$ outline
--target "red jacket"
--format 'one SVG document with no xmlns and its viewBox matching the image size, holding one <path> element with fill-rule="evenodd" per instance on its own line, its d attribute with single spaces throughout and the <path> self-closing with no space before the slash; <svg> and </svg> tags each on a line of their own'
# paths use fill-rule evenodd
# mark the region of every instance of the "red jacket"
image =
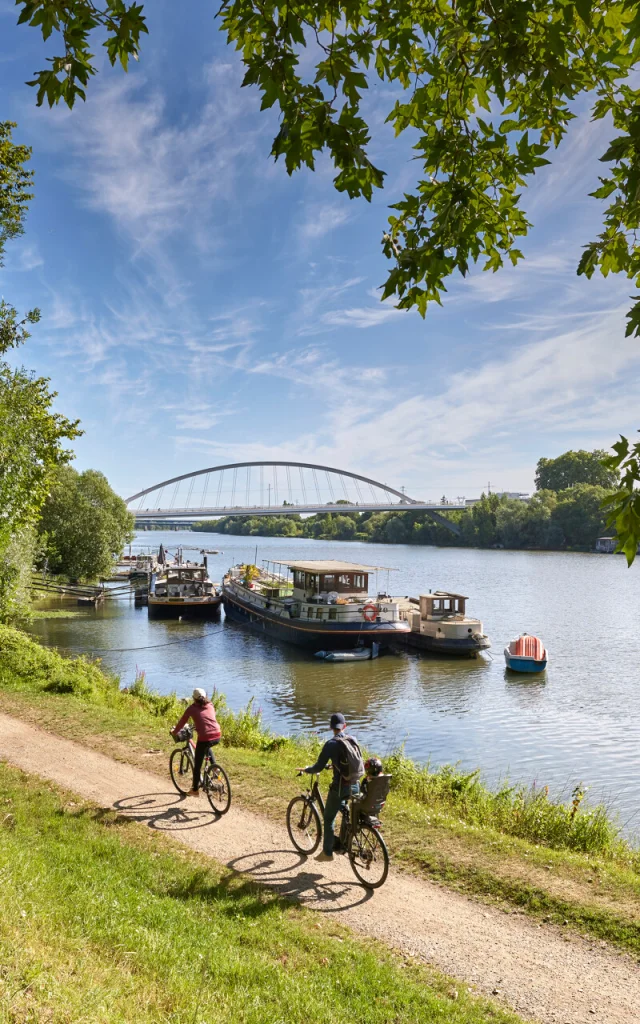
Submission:
<svg viewBox="0 0 640 1024">
<path fill-rule="evenodd" d="M 177 732 L 187 723 L 190 718 L 193 720 L 198 740 L 210 742 L 221 738 L 221 728 L 217 721 L 213 704 L 208 700 L 205 704 L 196 701 L 188 707 L 175 727 L 173 731 Z"/>
</svg>

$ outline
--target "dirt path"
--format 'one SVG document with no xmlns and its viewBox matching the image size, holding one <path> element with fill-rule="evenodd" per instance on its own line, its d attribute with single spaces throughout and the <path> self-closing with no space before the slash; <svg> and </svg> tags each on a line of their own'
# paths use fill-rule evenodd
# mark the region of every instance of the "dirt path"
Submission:
<svg viewBox="0 0 640 1024">
<path fill-rule="evenodd" d="M 640 1019 L 640 969 L 632 958 L 613 952 L 594 941 L 563 935 L 561 930 L 541 926 L 521 916 L 507 914 L 476 903 L 436 885 L 391 872 L 385 887 L 371 896 L 357 884 L 343 857 L 328 865 L 300 858 L 292 849 L 286 831 L 266 819 L 233 807 L 228 815 L 217 821 L 204 800 L 181 798 L 166 781 L 0 714 L 0 759 L 51 780 L 104 807 L 112 807 L 214 858 L 320 913 L 337 915 L 342 923 L 430 963 L 487 994 L 494 994 L 521 1014 L 548 1024 L 629 1024 Z"/>
</svg>

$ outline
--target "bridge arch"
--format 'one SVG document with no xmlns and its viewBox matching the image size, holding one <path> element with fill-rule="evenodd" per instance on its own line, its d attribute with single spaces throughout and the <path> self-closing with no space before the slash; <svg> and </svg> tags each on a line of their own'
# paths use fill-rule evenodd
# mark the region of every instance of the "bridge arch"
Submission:
<svg viewBox="0 0 640 1024">
<path fill-rule="evenodd" d="M 245 515 L 256 516 L 327 512 L 343 513 L 349 508 L 360 512 L 383 511 L 423 511 L 454 532 L 459 532 L 456 526 L 438 513 L 466 507 L 462 505 L 422 500 L 410 497 L 402 491 L 364 475 L 319 464 L 278 460 L 264 460 L 222 464 L 178 475 L 141 490 L 126 499 L 128 506 L 138 503 L 132 510 L 140 522 L 198 519 Z M 230 493 L 224 490 L 225 474 L 231 474 Z M 202 489 L 195 489 L 196 481 L 203 478 Z"/>
<path fill-rule="evenodd" d="M 128 504 L 157 490 L 188 479 L 215 472 L 245 468 L 273 467 L 294 468 L 314 470 L 354 479 L 385 491 L 398 497 L 405 504 L 415 504 L 416 500 L 410 498 L 402 492 L 365 476 L 323 465 L 298 462 L 274 461 L 257 461 L 253 462 L 240 462 L 215 466 L 174 477 L 139 492 L 124 500 Z"/>
</svg>

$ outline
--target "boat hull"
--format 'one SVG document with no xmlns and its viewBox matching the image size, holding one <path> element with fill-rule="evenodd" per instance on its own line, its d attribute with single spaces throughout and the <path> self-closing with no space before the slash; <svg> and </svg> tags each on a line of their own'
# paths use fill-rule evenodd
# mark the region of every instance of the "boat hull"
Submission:
<svg viewBox="0 0 640 1024">
<path fill-rule="evenodd" d="M 182 619 L 212 620 L 219 618 L 222 598 L 217 596 L 211 600 L 206 601 L 194 601 L 172 600 L 166 601 L 148 596 L 148 618 L 153 619 Z"/>
<path fill-rule="evenodd" d="M 474 657 L 482 651 L 490 648 L 491 644 L 488 638 L 475 639 L 471 638 L 451 638 L 437 639 L 425 634 L 411 631 L 399 638 L 399 644 L 407 648 L 414 650 L 460 657 Z"/>
<path fill-rule="evenodd" d="M 512 655 L 506 648 L 504 652 L 506 666 L 509 670 L 522 673 L 539 673 L 545 670 L 549 659 L 536 660 L 532 658 Z"/>
<path fill-rule="evenodd" d="M 255 631 L 298 646 L 318 650 L 334 650 L 349 649 L 374 642 L 386 647 L 394 643 L 409 630 L 405 622 L 360 622 L 348 623 L 324 621 L 321 627 L 313 620 L 308 621 L 301 619 L 287 620 L 271 614 L 265 609 L 252 607 L 225 590 L 223 596 L 225 615 L 233 621 L 241 623 Z"/>
</svg>

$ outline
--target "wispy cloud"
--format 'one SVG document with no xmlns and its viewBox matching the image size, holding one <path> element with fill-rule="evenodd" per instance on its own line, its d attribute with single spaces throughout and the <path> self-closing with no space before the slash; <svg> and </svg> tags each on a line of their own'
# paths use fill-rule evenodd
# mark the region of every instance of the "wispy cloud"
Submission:
<svg viewBox="0 0 640 1024">
<path fill-rule="evenodd" d="M 335 229 L 349 222 L 353 217 L 353 211 L 345 205 L 331 204 L 320 205 L 313 202 L 308 211 L 307 218 L 300 226 L 299 231 L 301 238 L 306 241 L 318 240 Z"/>
</svg>

